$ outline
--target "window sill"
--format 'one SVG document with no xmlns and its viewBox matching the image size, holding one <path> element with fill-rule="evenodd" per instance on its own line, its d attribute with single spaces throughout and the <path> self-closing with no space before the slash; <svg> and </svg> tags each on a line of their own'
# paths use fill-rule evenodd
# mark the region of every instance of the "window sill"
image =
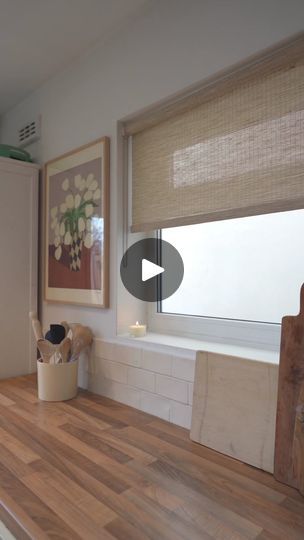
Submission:
<svg viewBox="0 0 304 540">
<path fill-rule="evenodd" d="M 116 343 L 147 349 L 156 350 L 160 352 L 179 354 L 190 358 L 195 359 L 197 351 L 203 351 L 226 355 L 235 356 L 255 361 L 275 364 L 279 364 L 279 352 L 256 348 L 222 343 L 212 342 L 178 336 L 148 332 L 144 337 L 135 338 L 127 334 L 118 335 L 113 341 Z"/>
</svg>

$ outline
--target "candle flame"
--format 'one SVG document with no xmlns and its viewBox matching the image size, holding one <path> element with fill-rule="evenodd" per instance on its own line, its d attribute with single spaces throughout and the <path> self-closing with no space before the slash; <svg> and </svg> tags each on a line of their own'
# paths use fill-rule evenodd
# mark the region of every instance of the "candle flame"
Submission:
<svg viewBox="0 0 304 540">
<path fill-rule="evenodd" d="M 136 326 L 139 326 L 139 322 L 137 320 L 136 322 Z"/>
</svg>

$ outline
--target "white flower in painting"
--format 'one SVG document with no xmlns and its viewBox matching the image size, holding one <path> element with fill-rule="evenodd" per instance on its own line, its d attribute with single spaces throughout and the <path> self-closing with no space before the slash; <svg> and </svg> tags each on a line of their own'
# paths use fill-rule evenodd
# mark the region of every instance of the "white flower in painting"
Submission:
<svg viewBox="0 0 304 540">
<path fill-rule="evenodd" d="M 90 249 L 92 247 L 93 243 L 93 235 L 91 233 L 87 233 L 85 237 L 84 244 L 87 249 Z"/>
<path fill-rule="evenodd" d="M 61 257 L 62 253 L 62 248 L 60 244 L 55 251 L 55 254 L 54 254 L 57 261 L 59 261 Z"/>
<path fill-rule="evenodd" d="M 77 174 L 74 178 L 75 187 L 78 189 L 79 189 L 82 179 L 80 174 Z"/>
<path fill-rule="evenodd" d="M 60 236 L 62 237 L 64 236 L 66 231 L 65 230 L 65 225 L 63 221 L 60 226 Z"/>
<path fill-rule="evenodd" d="M 57 206 L 52 208 L 50 214 L 51 212 L 51 216 L 53 220 L 56 218 L 58 212 L 58 208 Z"/>
<path fill-rule="evenodd" d="M 60 243 L 60 237 L 58 236 L 56 236 L 54 240 L 54 243 L 55 247 L 58 247 Z"/>
<path fill-rule="evenodd" d="M 70 231 L 67 231 L 64 237 L 64 244 L 68 246 L 69 245 L 71 245 L 72 241 L 72 237 L 70 233 Z"/>
<path fill-rule="evenodd" d="M 94 192 L 93 199 L 94 200 L 99 200 L 101 196 L 101 191 L 99 188 Z"/>
<path fill-rule="evenodd" d="M 82 216 L 78 220 L 78 229 L 81 234 L 85 229 L 85 221 Z"/>
<path fill-rule="evenodd" d="M 83 191 L 86 187 L 86 182 L 85 178 L 82 178 L 80 183 L 79 186 L 79 191 Z"/>
<path fill-rule="evenodd" d="M 88 204 L 87 206 L 86 204 L 85 210 L 85 214 L 87 218 L 91 217 L 93 215 L 94 209 L 94 208 L 92 204 Z"/>
<path fill-rule="evenodd" d="M 67 196 L 65 201 L 68 209 L 70 209 L 74 208 L 74 196 L 71 194 L 67 195 Z"/>
<path fill-rule="evenodd" d="M 94 179 L 94 174 L 90 173 L 87 177 L 86 182 L 86 187 L 89 188 L 90 188 L 90 186 Z"/>
<path fill-rule="evenodd" d="M 84 199 L 85 201 L 92 200 L 93 196 L 93 195 L 92 191 L 88 190 L 84 195 Z"/>
<path fill-rule="evenodd" d="M 94 191 L 98 188 L 98 184 L 96 180 L 94 179 L 95 180 L 91 183 L 90 188 L 91 191 Z"/>
<path fill-rule="evenodd" d="M 63 193 L 62 202 L 50 209 L 50 219 L 51 227 L 54 232 L 54 246 L 55 252 L 54 257 L 58 261 L 62 258 L 64 249 L 69 251 L 71 256 L 73 253 L 72 247 L 74 238 L 78 237 L 81 241 L 78 257 L 80 261 L 82 243 L 88 249 L 92 248 L 94 241 L 95 218 L 94 212 L 102 195 L 97 180 L 92 172 L 84 177 L 80 174 L 75 174 L 70 180 L 68 177 L 63 180 L 61 187 L 65 193 Z"/>
<path fill-rule="evenodd" d="M 75 209 L 79 208 L 81 201 L 81 197 L 79 193 L 78 192 L 75 196 L 74 205 Z"/>
<path fill-rule="evenodd" d="M 62 185 L 62 189 L 65 191 L 67 191 L 69 188 L 69 179 L 67 178 L 63 181 Z"/>
</svg>

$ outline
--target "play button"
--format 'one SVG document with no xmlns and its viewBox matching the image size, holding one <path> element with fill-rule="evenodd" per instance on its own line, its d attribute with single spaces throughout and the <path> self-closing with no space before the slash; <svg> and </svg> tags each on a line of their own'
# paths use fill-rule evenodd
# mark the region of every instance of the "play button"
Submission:
<svg viewBox="0 0 304 540">
<path fill-rule="evenodd" d="M 163 300 L 174 294 L 179 287 L 182 281 L 184 273 L 184 266 L 183 261 L 179 253 L 173 245 L 165 241 L 154 238 L 149 238 L 137 242 L 130 247 L 125 253 L 121 261 L 120 270 L 121 279 L 125 287 L 132 295 L 141 300 L 151 302 L 155 302 Z"/>
<path fill-rule="evenodd" d="M 142 281 L 146 281 L 164 272 L 165 270 L 164 268 L 146 259 L 142 259 Z"/>
</svg>

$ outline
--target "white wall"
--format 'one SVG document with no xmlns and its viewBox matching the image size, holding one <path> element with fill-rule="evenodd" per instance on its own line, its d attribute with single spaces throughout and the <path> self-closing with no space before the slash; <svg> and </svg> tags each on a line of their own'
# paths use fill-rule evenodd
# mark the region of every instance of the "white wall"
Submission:
<svg viewBox="0 0 304 540">
<path fill-rule="evenodd" d="M 300 30 L 304 15 L 304 2 L 300 0 L 154 0 L 149 8 L 110 40 L 102 44 L 44 85 L 3 117 L 1 123 L 1 142 L 16 144 L 16 134 L 18 127 L 38 113 L 42 114 L 42 140 L 30 149 L 37 160 L 42 163 L 74 148 L 104 135 L 111 136 L 111 226 L 110 275 L 111 281 L 110 296 L 111 306 L 109 310 L 99 310 L 76 306 L 68 307 L 48 304 L 43 306 L 43 321 L 45 327 L 52 321 L 63 319 L 90 324 L 97 336 L 108 337 L 115 335 L 117 327 L 117 294 L 118 270 L 122 249 L 122 204 L 117 155 L 117 121 L 128 115 L 188 86 L 235 62 Z M 119 324 L 134 321 L 134 313 L 138 305 L 125 292 L 119 298 Z"/>
</svg>

